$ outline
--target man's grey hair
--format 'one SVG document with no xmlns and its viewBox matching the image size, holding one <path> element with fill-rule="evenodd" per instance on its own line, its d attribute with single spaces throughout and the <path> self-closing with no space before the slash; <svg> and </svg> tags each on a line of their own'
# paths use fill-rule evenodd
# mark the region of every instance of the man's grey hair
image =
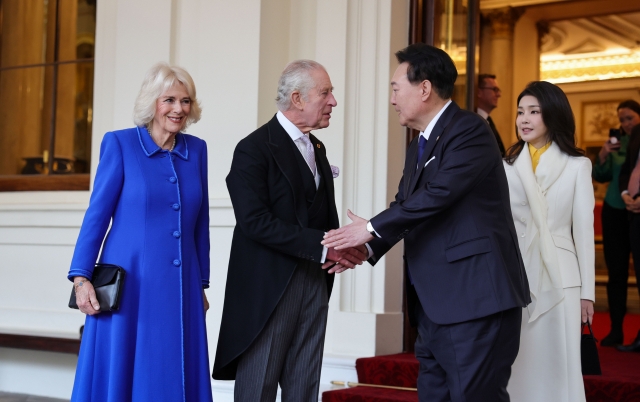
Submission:
<svg viewBox="0 0 640 402">
<path fill-rule="evenodd" d="M 283 71 L 279 80 L 277 91 L 276 104 L 280 111 L 287 111 L 291 106 L 291 95 L 294 91 L 298 91 L 303 99 L 306 101 L 309 90 L 315 87 L 315 83 L 311 75 L 311 71 L 319 69 L 326 71 L 326 69 L 319 63 L 312 60 L 297 60 L 288 64 Z"/>
</svg>

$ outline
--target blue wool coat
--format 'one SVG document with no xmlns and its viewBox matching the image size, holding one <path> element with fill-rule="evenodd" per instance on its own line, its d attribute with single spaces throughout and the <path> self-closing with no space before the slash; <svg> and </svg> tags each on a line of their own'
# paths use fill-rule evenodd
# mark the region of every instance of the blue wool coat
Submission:
<svg viewBox="0 0 640 402">
<path fill-rule="evenodd" d="M 115 402 L 138 401 L 211 401 L 208 353 L 202 291 L 209 283 L 209 235 L 207 154 L 205 141 L 183 133 L 176 135 L 176 147 L 171 153 L 156 146 L 145 128 L 137 127 L 106 133 L 101 145 L 100 158 L 90 203 L 82 225 L 68 277 L 81 276 L 90 278 L 104 238 L 104 243 L 99 261 L 122 266 L 126 272 L 120 310 L 86 317 L 72 397 L 72 401 L 104 401 Z M 111 227 L 105 240 L 105 234 L 111 222 Z"/>
</svg>

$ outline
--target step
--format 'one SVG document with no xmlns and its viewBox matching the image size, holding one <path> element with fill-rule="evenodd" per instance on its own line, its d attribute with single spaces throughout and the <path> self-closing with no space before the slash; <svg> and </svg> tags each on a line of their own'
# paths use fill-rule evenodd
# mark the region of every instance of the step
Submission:
<svg viewBox="0 0 640 402">
<path fill-rule="evenodd" d="M 368 387 L 359 386 L 357 387 L 349 388 L 338 390 L 327 391 L 322 394 L 322 402 L 418 402 L 417 392 L 409 391 L 393 390 L 389 389 Z"/>
<path fill-rule="evenodd" d="M 358 381 L 361 383 L 416 388 L 419 365 L 417 360 L 413 354 L 407 353 L 356 359 L 356 369 L 358 376 Z"/>
</svg>

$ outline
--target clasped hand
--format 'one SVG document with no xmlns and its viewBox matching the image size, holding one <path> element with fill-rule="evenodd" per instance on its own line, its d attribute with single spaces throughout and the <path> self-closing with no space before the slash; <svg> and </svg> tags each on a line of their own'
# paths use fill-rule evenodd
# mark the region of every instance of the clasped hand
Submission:
<svg viewBox="0 0 640 402">
<path fill-rule="evenodd" d="M 622 195 L 623 201 L 625 202 L 627 210 L 633 213 L 640 213 L 640 196 L 635 199 L 627 193 L 626 193 Z"/>
<path fill-rule="evenodd" d="M 327 260 L 335 261 L 336 265 L 331 268 L 330 273 L 338 273 L 342 272 L 348 268 L 352 268 L 356 265 L 360 265 L 362 261 L 367 259 L 367 250 L 364 244 L 373 238 L 366 229 L 367 221 L 348 210 L 348 217 L 354 222 L 339 229 L 335 229 L 328 232 L 324 237 L 322 244 L 328 247 Z M 331 258 L 330 253 L 341 253 L 347 252 L 346 257 L 343 253 L 343 259 L 339 260 L 335 260 Z M 334 264 L 329 262 L 322 266 L 326 268 Z M 353 258 L 357 258 L 361 261 L 354 265 Z M 343 263 L 344 258 L 348 260 L 347 264 Z M 348 266 L 350 262 L 352 266 Z"/>
<path fill-rule="evenodd" d="M 329 272 L 330 274 L 342 272 L 349 268 L 355 268 L 356 265 L 361 265 L 367 258 L 367 252 L 366 247 L 362 246 L 358 247 L 349 248 L 341 250 L 337 250 L 334 248 L 328 248 L 326 259 L 326 261 L 321 268 L 325 269 L 329 268 Z"/>
<path fill-rule="evenodd" d="M 326 247 L 333 248 L 337 250 L 341 250 L 353 247 L 361 246 L 373 239 L 373 237 L 366 228 L 368 221 L 356 215 L 349 210 L 348 211 L 348 216 L 352 221 L 352 223 L 341 228 L 332 230 L 326 233 L 322 242 Z"/>
</svg>

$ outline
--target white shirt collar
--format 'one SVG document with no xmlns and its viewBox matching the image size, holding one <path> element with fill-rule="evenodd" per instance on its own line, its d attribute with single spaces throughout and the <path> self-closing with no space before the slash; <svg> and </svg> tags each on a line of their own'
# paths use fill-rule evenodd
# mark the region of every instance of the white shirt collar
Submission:
<svg viewBox="0 0 640 402">
<path fill-rule="evenodd" d="M 426 140 L 428 140 L 431 133 L 435 125 L 444 111 L 452 102 L 450 99 L 442 108 L 438 113 L 431 121 L 425 129 L 424 131 L 420 133 L 420 135 L 425 137 Z"/>
<path fill-rule="evenodd" d="M 488 119 L 489 115 L 489 113 L 484 110 L 480 108 L 477 109 L 477 114 L 478 114 L 486 120 Z"/>
<path fill-rule="evenodd" d="M 281 111 L 277 111 L 276 117 L 278 121 L 294 142 L 298 139 L 304 135 L 308 135 L 301 132 L 298 127 L 289 120 L 287 118 Z"/>
</svg>

